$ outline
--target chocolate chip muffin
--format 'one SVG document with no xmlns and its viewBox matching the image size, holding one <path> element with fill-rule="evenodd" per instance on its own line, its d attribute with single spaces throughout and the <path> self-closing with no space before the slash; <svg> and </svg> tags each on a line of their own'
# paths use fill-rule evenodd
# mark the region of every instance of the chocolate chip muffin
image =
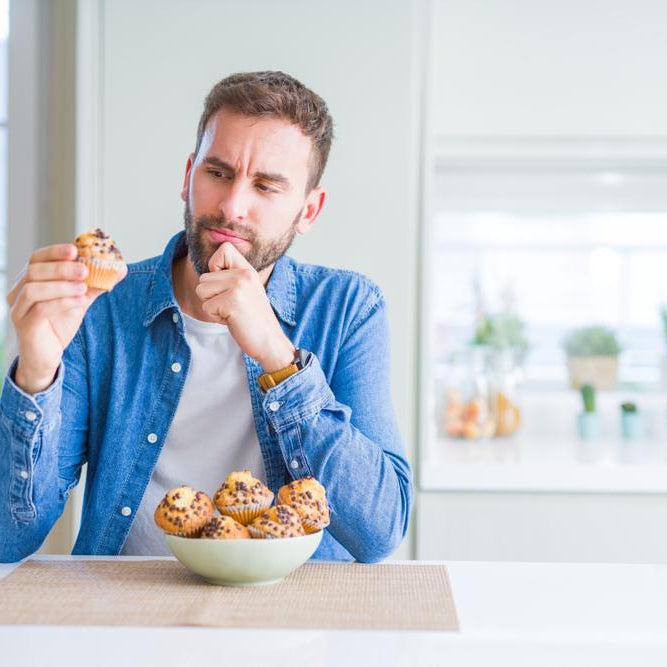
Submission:
<svg viewBox="0 0 667 667">
<path fill-rule="evenodd" d="M 213 516 L 206 524 L 203 528 L 200 537 L 202 539 L 232 540 L 235 539 L 250 539 L 251 536 L 247 528 L 228 516 Z"/>
<path fill-rule="evenodd" d="M 281 538 L 296 537 L 305 535 L 299 516 L 296 511 L 288 506 L 279 504 L 267 510 L 254 519 L 252 523 L 248 525 L 248 529 L 253 538 Z"/>
<path fill-rule="evenodd" d="M 215 494 L 213 500 L 220 513 L 231 517 L 243 525 L 247 525 L 256 517 L 271 505 L 274 495 L 261 481 L 253 477 L 250 472 L 246 471 L 237 471 L 230 473 L 225 481 Z"/>
<path fill-rule="evenodd" d="M 300 517 L 305 533 L 314 533 L 328 526 L 330 522 L 330 516 L 325 489 L 314 477 L 304 477 L 284 486 L 279 489 L 277 497 L 277 503 L 289 506 L 297 512 Z"/>
<path fill-rule="evenodd" d="M 110 291 L 126 274 L 127 268 L 120 252 L 111 238 L 98 228 L 79 235 L 75 240 L 78 254 L 78 261 L 86 265 L 88 269 L 88 274 L 86 281 L 89 287 L 106 291 Z"/>
<path fill-rule="evenodd" d="M 158 505 L 154 514 L 154 519 L 157 526 L 166 533 L 188 537 L 198 537 L 204 527 L 214 513 L 214 506 L 208 495 L 189 486 L 181 486 L 169 491 Z"/>
</svg>

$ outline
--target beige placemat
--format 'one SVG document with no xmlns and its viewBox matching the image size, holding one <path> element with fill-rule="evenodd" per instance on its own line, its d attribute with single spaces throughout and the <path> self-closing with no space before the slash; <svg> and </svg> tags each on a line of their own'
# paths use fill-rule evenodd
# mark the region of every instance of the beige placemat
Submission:
<svg viewBox="0 0 667 667">
<path fill-rule="evenodd" d="M 450 584 L 445 566 L 436 564 L 386 564 L 380 565 L 308 562 L 276 585 L 253 588 L 225 587 L 208 584 L 173 560 L 117 561 L 92 560 L 37 561 L 25 562 L 0 582 L 0 624 L 69 625 L 178 626 L 187 625 L 238 628 L 315 628 L 334 629 L 459 630 Z"/>
</svg>

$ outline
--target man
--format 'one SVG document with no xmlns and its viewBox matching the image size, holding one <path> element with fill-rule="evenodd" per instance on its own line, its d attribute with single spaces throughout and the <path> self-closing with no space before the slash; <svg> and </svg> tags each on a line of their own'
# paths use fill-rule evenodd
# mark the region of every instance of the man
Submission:
<svg viewBox="0 0 667 667">
<path fill-rule="evenodd" d="M 20 351 L 6 378 L 0 404 L 0 561 L 15 561 L 37 550 L 58 517 L 85 461 L 88 465 L 81 526 L 74 554 L 167 554 L 152 518 L 154 507 L 168 489 L 185 483 L 212 494 L 231 470 L 248 469 L 275 491 L 289 480 L 312 475 L 326 487 L 332 517 L 315 558 L 374 562 L 392 553 L 406 532 L 412 495 L 411 476 L 391 407 L 385 303 L 378 288 L 359 274 L 298 263 L 285 255 L 295 235 L 308 233 L 317 219 L 327 196 L 320 184 L 332 137 L 332 122 L 323 99 L 280 71 L 230 75 L 209 92 L 198 128 L 195 150 L 188 158 L 181 196 L 185 203 L 185 231 L 172 238 L 161 256 L 130 265 L 127 278 L 102 297 L 85 287 L 85 272 L 72 245 L 49 246 L 32 253 L 26 272 L 7 296 Z"/>
</svg>

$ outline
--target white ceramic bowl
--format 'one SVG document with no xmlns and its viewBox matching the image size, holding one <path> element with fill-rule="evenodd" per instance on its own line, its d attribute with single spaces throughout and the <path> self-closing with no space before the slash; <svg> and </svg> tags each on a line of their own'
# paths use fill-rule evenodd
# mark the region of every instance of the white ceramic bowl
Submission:
<svg viewBox="0 0 667 667">
<path fill-rule="evenodd" d="M 165 534 L 166 544 L 175 557 L 187 568 L 213 584 L 239 586 L 267 585 L 277 582 L 296 569 L 312 556 L 321 541 L 322 531 L 308 535 L 290 538 L 264 539 L 244 539 L 224 540 L 187 538 Z"/>
</svg>

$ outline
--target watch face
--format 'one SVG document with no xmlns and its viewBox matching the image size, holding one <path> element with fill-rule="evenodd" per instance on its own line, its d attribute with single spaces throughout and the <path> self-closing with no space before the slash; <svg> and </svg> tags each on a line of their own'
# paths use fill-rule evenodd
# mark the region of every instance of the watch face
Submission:
<svg viewBox="0 0 667 667">
<path fill-rule="evenodd" d="M 300 370 L 305 367 L 307 361 L 307 357 L 308 353 L 302 349 L 297 349 L 295 355 L 294 363 L 296 364 L 298 369 Z"/>
</svg>

